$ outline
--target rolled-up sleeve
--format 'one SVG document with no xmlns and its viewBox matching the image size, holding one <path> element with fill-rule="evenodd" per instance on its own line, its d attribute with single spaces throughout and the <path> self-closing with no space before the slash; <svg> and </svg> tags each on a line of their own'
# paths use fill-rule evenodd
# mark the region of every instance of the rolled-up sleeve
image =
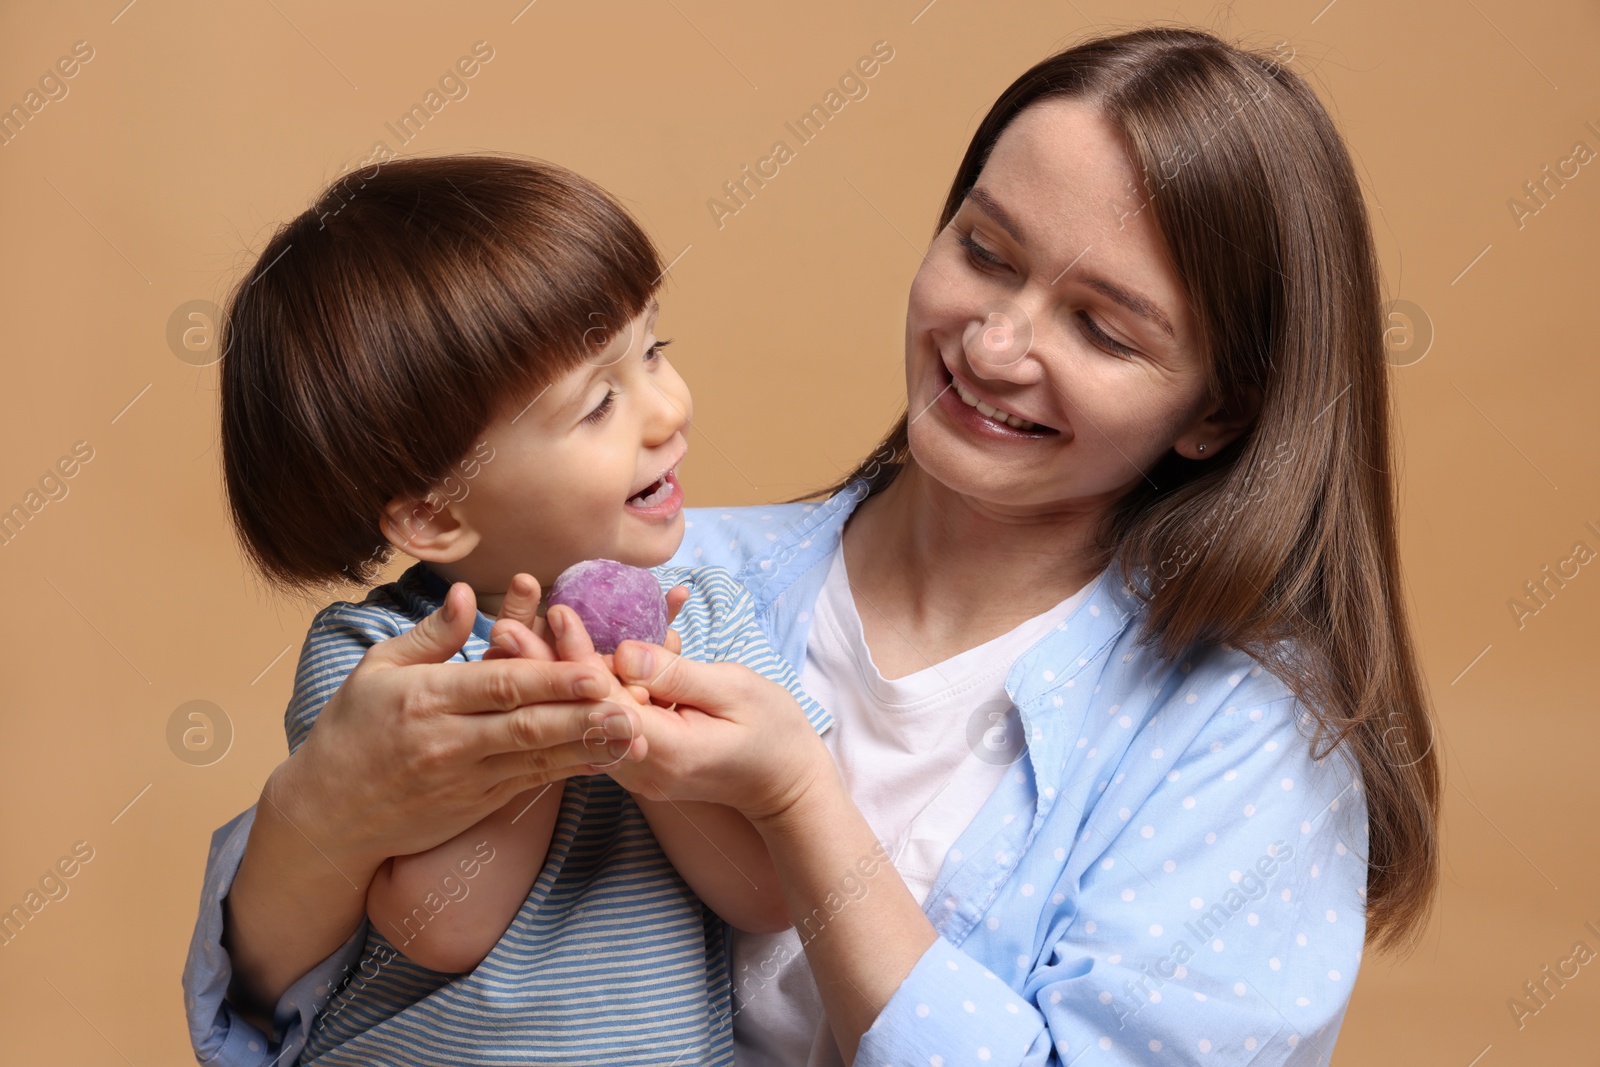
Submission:
<svg viewBox="0 0 1600 1067">
<path fill-rule="evenodd" d="M 966 1063 L 1011 1064 L 1055 1062 L 1032 1054 L 1041 1043 L 1049 1044 L 1047 1017 L 982 965 L 941 935 L 923 954 L 859 1043 L 855 1062 L 860 1065 L 937 1063 L 951 1067 Z"/>
<path fill-rule="evenodd" d="M 199 914 L 183 970 L 184 1004 L 193 1047 L 198 1063 L 210 1067 L 291 1067 L 297 1061 L 316 1014 L 344 974 L 356 963 L 368 932 L 365 919 L 343 946 L 285 991 L 273 1011 L 274 1035 L 266 1035 L 241 1017 L 225 999 L 232 976 L 231 962 L 222 944 L 224 900 L 236 874 L 254 818 L 253 807 L 223 825 L 213 834 L 202 891 Z"/>
<path fill-rule="evenodd" d="M 961 948 L 942 935 L 925 951 L 860 1041 L 855 1062 L 862 1065 L 1059 1065 L 1212 1064 L 1295 1065 L 1328 1062 L 1356 978 L 1365 936 L 1366 812 L 1358 774 L 1340 754 L 1314 760 L 1309 743 L 1295 731 L 1299 707 L 1293 699 L 1230 709 L 1185 745 L 1181 758 L 1152 764 L 1142 798 L 1115 790 L 1090 812 L 1078 841 L 1038 840 L 1034 848 L 1076 844 L 1088 859 L 1067 865 L 1052 899 L 1062 903 L 1042 916 L 1012 909 L 1004 892 Z M 977 942 L 1026 921 L 1041 930 L 1029 968 L 1009 984 L 978 959 Z M 1142 735 L 1129 750 L 1145 761 L 1163 752 Z M 1038 898 L 1027 884 L 1013 903 Z"/>
</svg>

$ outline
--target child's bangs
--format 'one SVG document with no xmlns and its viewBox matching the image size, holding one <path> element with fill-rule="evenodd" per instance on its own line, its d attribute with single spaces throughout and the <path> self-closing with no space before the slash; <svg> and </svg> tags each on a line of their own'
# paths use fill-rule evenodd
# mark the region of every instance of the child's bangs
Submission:
<svg viewBox="0 0 1600 1067">
<path fill-rule="evenodd" d="M 596 184 L 564 168 L 511 156 L 481 154 L 401 158 L 348 174 L 324 190 L 314 206 L 277 231 L 233 293 L 223 322 L 223 459 L 229 505 L 247 553 L 269 577 L 289 587 L 368 576 L 385 552 L 377 518 L 392 497 L 425 492 L 472 448 L 496 413 L 512 402 L 523 402 L 596 354 L 649 305 L 664 272 L 651 240 L 625 210 Z"/>
</svg>

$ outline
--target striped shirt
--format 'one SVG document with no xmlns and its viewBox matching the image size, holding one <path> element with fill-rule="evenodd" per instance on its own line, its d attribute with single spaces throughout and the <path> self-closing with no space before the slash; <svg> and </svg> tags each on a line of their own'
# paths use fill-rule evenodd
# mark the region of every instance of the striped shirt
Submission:
<svg viewBox="0 0 1600 1067">
<path fill-rule="evenodd" d="M 609 776 L 602 774 L 567 778 L 544 867 L 510 926 L 487 957 L 470 974 L 448 975 L 415 965 L 384 934 L 368 925 L 357 967 L 346 970 L 310 1028 L 300 1063 L 322 1067 L 351 1065 L 652 1064 L 732 1066 L 729 968 L 723 921 L 696 897 L 662 852 L 634 799 Z M 291 753 L 303 743 L 321 709 L 371 644 L 402 633 L 438 608 L 449 586 L 420 563 L 393 583 L 373 589 L 362 603 L 336 602 L 316 615 L 302 651 L 286 725 Z M 770 646 L 757 623 L 751 596 L 724 568 L 670 567 L 655 571 L 664 589 L 687 584 L 692 594 L 675 620 L 685 657 L 742 663 L 790 689 L 819 733 L 833 725 L 830 714 L 802 691 L 794 670 Z M 491 620 L 480 613 L 459 660 L 479 660 L 486 649 Z"/>
</svg>

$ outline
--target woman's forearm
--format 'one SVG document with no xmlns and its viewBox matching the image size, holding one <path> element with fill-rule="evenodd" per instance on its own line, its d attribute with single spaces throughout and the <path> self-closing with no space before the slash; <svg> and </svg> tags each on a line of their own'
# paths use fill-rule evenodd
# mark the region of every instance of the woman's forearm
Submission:
<svg viewBox="0 0 1600 1067">
<path fill-rule="evenodd" d="M 274 771 L 263 790 L 241 862 L 223 907 L 224 925 L 222 941 L 233 966 L 228 1001 L 264 1033 L 272 1035 L 271 1014 L 282 993 L 346 942 L 362 920 L 368 886 L 384 857 L 353 856 L 331 851 L 329 844 L 304 831 L 283 782 L 287 762 Z"/>
<path fill-rule="evenodd" d="M 860 1039 L 938 935 L 929 922 L 830 764 L 830 771 L 780 814 L 755 821 L 786 890 L 789 908 L 836 1041 L 847 1064 L 853 1061 Z"/>
</svg>

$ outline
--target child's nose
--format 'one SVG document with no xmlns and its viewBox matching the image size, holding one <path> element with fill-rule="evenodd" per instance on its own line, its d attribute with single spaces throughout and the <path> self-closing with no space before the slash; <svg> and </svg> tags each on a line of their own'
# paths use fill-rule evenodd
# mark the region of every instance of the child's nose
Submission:
<svg viewBox="0 0 1600 1067">
<path fill-rule="evenodd" d="M 692 411 L 686 389 L 680 396 L 651 379 L 648 393 L 649 413 L 646 420 L 645 432 L 648 444 L 654 445 L 663 443 L 685 429 L 690 421 Z"/>
</svg>

